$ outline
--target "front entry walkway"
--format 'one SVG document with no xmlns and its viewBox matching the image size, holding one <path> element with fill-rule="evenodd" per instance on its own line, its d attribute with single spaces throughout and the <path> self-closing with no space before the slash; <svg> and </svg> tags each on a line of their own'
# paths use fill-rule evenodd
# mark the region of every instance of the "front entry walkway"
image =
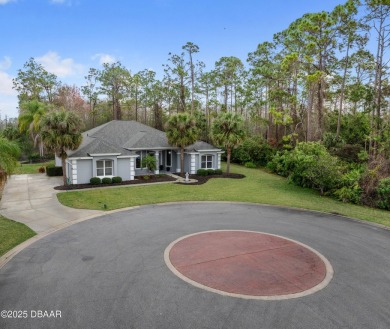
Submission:
<svg viewBox="0 0 390 329">
<path fill-rule="evenodd" d="M 44 174 L 26 174 L 22 175 L 14 175 L 10 177 L 4 189 L 2 198 L 0 202 L 0 214 L 8 218 L 25 224 L 38 233 L 45 232 L 72 221 L 98 216 L 104 214 L 104 211 L 73 209 L 61 205 L 57 199 L 56 195 L 59 191 L 54 190 L 54 187 L 62 184 L 62 177 L 49 177 Z"/>
</svg>

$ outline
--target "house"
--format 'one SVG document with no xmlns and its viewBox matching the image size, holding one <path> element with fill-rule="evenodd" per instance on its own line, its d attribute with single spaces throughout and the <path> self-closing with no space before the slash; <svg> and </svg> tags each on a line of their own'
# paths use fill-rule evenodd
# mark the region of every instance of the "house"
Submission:
<svg viewBox="0 0 390 329">
<path fill-rule="evenodd" d="M 83 133 L 83 140 L 78 149 L 68 152 L 66 172 L 69 184 L 80 184 L 89 183 L 91 177 L 109 177 L 120 176 L 124 180 L 134 180 L 137 175 L 151 174 L 146 168 L 142 168 L 142 159 L 148 155 L 153 155 L 156 159 L 157 167 L 153 174 L 181 172 L 180 163 L 180 149 L 169 144 L 165 133 L 161 131 L 135 121 L 120 121 L 114 120 Z M 185 148 L 184 159 L 184 171 L 194 175 L 199 168 L 212 169 L 220 169 L 222 150 L 208 143 L 202 141 L 198 141 Z M 56 158 L 57 166 L 61 162 Z"/>
</svg>

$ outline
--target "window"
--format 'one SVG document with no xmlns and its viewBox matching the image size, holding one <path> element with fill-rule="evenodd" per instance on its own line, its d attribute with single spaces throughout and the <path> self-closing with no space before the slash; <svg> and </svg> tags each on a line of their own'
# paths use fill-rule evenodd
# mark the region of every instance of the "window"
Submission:
<svg viewBox="0 0 390 329">
<path fill-rule="evenodd" d="M 96 161 L 97 175 L 98 176 L 112 176 L 113 174 L 113 160 L 98 160 L 100 161 Z"/>
<path fill-rule="evenodd" d="M 150 155 L 154 156 L 155 154 L 155 152 L 151 151 L 137 151 L 136 154 L 140 156 L 136 158 L 135 169 L 145 169 L 147 168 L 145 167 L 142 168 L 142 161 L 146 156 Z"/>
<path fill-rule="evenodd" d="M 212 169 L 213 167 L 213 162 L 212 160 L 213 156 L 211 155 L 202 155 L 201 158 L 201 168 L 204 169 Z"/>
<path fill-rule="evenodd" d="M 172 165 L 172 151 L 170 150 L 169 149 L 166 153 L 166 167 L 171 167 Z"/>
<path fill-rule="evenodd" d="M 142 157 L 142 152 L 139 151 L 135 153 L 140 156 L 136 158 L 136 162 L 135 167 L 137 169 L 141 169 Z"/>
</svg>

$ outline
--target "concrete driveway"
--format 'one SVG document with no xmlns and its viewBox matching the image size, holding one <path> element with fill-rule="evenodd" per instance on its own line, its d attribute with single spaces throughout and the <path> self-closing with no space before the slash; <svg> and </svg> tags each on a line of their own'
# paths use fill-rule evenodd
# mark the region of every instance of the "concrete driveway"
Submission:
<svg viewBox="0 0 390 329">
<path fill-rule="evenodd" d="M 4 216 L 8 218 L 25 224 L 38 233 L 46 232 L 73 221 L 92 217 L 103 214 L 103 211 L 86 210 L 81 210 L 69 208 L 62 205 L 58 202 L 56 195 L 59 191 L 54 190 L 54 186 L 62 185 L 62 177 L 49 177 L 44 174 L 27 174 L 23 175 L 15 175 L 11 176 L 6 184 L 0 204 L 0 213 Z"/>
<path fill-rule="evenodd" d="M 147 206 L 110 214 L 73 225 L 49 235 L 31 245 L 18 254 L 0 270 L 0 311 L 5 310 L 0 321 L 0 328 L 212 328 L 327 329 L 390 329 L 390 231 L 366 224 L 335 216 L 303 211 L 247 204 L 211 203 L 183 203 L 178 204 Z M 334 276 L 325 288 L 308 296 L 285 300 L 252 300 L 223 296 L 191 285 L 173 274 L 164 261 L 164 251 L 171 242 L 186 235 L 211 230 L 246 230 L 274 234 L 298 241 L 318 251 L 328 259 L 334 270 Z"/>
</svg>

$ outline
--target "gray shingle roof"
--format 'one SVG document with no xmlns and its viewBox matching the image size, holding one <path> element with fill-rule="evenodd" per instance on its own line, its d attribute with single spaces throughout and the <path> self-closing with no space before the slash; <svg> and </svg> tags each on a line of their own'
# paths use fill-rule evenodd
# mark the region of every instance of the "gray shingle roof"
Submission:
<svg viewBox="0 0 390 329">
<path fill-rule="evenodd" d="M 217 148 L 214 146 L 206 142 L 202 141 L 198 141 L 193 144 L 186 147 L 185 150 L 188 151 L 199 151 L 206 150 L 221 151 L 221 149 Z"/>
<path fill-rule="evenodd" d="M 166 133 L 135 121 L 121 121 L 115 120 L 94 128 L 83 133 L 83 140 L 80 146 L 77 150 L 68 152 L 68 157 L 86 157 L 92 154 L 106 154 L 119 153 L 122 155 L 129 155 L 135 153 L 131 151 L 142 149 L 168 149 L 175 148 L 168 144 Z M 212 145 L 202 141 L 199 141 L 187 147 L 185 151 L 212 150 L 221 150 Z"/>
<path fill-rule="evenodd" d="M 127 155 L 132 154 L 131 150 L 138 149 L 167 148 L 172 148 L 168 143 L 167 138 L 164 132 L 158 130 L 135 121 L 122 121 L 114 120 L 100 126 L 87 131 L 83 133 L 83 139 L 82 143 L 78 149 L 67 153 L 71 157 L 82 157 L 89 156 L 89 154 L 120 153 L 123 155 Z"/>
</svg>

